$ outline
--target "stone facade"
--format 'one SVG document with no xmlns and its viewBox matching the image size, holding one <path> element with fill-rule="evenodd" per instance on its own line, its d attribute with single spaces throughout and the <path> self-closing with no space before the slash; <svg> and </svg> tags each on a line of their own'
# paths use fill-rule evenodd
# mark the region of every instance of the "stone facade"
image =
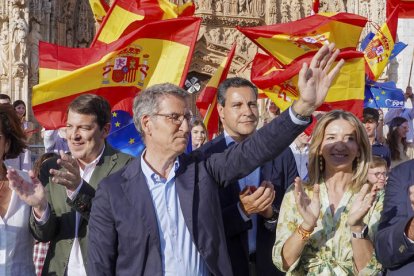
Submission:
<svg viewBox="0 0 414 276">
<path fill-rule="evenodd" d="M 30 105 L 31 89 L 38 81 L 38 42 L 42 40 L 72 47 L 87 47 L 91 42 L 94 36 L 96 26 L 87 0 L 0 0 L 0 24 L 1 28 L 0 39 L 1 48 L 0 55 L 0 92 L 9 94 L 13 100 L 22 99 Z M 201 88 L 207 81 L 227 54 L 233 43 L 237 42 L 236 54 L 229 75 L 249 78 L 251 62 L 257 50 L 256 46 L 235 29 L 235 26 L 254 26 L 292 21 L 306 16 L 311 13 L 312 0 L 195 0 L 197 9 L 195 15 L 204 18 L 189 73 L 190 84 L 199 83 Z M 322 0 L 320 11 L 329 11 L 333 12 L 346 11 L 360 14 L 375 22 L 384 22 L 385 16 L 385 0 L 374 1 L 370 0 Z M 393 64 L 391 69 L 394 73 L 398 71 L 398 65 Z M 182 0 L 170 0 L 177 4 L 182 4 Z"/>
</svg>

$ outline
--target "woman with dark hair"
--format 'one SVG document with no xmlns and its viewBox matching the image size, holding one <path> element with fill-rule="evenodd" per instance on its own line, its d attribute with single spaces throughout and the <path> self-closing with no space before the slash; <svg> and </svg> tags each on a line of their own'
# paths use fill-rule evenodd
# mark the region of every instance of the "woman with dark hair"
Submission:
<svg viewBox="0 0 414 276">
<path fill-rule="evenodd" d="M 409 129 L 408 122 L 406 118 L 400 117 L 396 117 L 391 120 L 389 127 L 389 131 L 387 135 L 387 143 L 391 153 L 391 169 L 396 166 L 403 162 L 410 160 L 414 157 L 414 149 L 408 145 L 406 140 Z"/>
<path fill-rule="evenodd" d="M 208 137 L 207 130 L 202 120 L 195 120 L 192 122 L 191 135 L 192 149 L 194 150 L 198 148 L 204 144 L 208 141 Z"/>
<path fill-rule="evenodd" d="M 34 127 L 32 122 L 26 120 L 26 105 L 24 101 L 20 100 L 17 100 L 13 102 L 13 106 L 20 120 L 21 124 L 22 127 L 26 134 L 28 140 L 30 139 L 33 134 Z"/>
<path fill-rule="evenodd" d="M 276 240 L 273 250 L 273 261 L 280 270 L 286 271 L 288 275 L 377 275 L 381 270 L 381 266 L 376 259 L 373 246 L 373 238 L 377 230 L 383 203 L 383 194 L 377 195 L 376 186 L 372 187 L 367 181 L 367 174 L 371 157 L 371 147 L 364 127 L 357 117 L 348 112 L 336 110 L 326 114 L 319 120 L 314 129 L 309 151 L 309 181 L 303 185 L 301 180 L 297 177 L 294 184 L 285 193 L 278 221 L 276 233 Z"/>
<path fill-rule="evenodd" d="M 3 251 L 0 260 L 0 275 L 34 275 L 33 254 L 33 239 L 29 229 L 30 206 L 23 202 L 9 185 L 6 166 L 4 162 L 5 158 L 16 158 L 26 147 L 26 137 L 21 127 L 19 118 L 11 105 L 0 105 L 0 217 L 0 247 Z M 19 171 L 19 173 L 23 178 L 30 179 L 26 173 Z"/>
</svg>

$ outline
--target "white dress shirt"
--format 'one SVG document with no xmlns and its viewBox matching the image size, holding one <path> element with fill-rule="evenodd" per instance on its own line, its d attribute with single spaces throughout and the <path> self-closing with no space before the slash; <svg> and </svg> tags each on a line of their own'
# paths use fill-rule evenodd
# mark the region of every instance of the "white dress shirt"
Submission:
<svg viewBox="0 0 414 276">
<path fill-rule="evenodd" d="M 0 275 L 35 275 L 35 270 L 33 262 L 33 251 L 34 241 L 29 229 L 30 206 L 23 202 L 13 190 L 10 201 L 5 217 L 0 217 Z M 28 174 L 18 171 L 21 176 L 29 181 Z"/>
</svg>

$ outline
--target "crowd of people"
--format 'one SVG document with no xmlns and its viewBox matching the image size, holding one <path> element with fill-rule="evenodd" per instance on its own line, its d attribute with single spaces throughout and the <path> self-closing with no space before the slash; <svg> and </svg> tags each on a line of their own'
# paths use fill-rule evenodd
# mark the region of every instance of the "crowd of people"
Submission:
<svg viewBox="0 0 414 276">
<path fill-rule="evenodd" d="M 332 82 L 339 73 L 344 61 L 334 62 L 339 52 L 332 43 L 320 49 L 309 64 L 304 64 L 299 74 L 299 99 L 283 113 L 269 102 L 266 109 L 273 114 L 267 116 L 264 126 L 259 129 L 258 89 L 249 81 L 238 77 L 225 79 L 219 86 L 217 93 L 217 108 L 223 131 L 210 141 L 202 120 L 195 118 L 191 112 L 186 91 L 172 84 L 153 85 L 140 92 L 133 101 L 134 123 L 147 147 L 137 159 L 113 149 L 106 141 L 110 128 L 110 105 L 102 96 L 88 94 L 80 95 L 68 105 L 66 126 L 59 130 L 43 132 L 46 152 L 29 169 L 13 159 L 24 157 L 34 125 L 25 120 L 26 106 L 23 101 L 3 102 L 4 94 L 0 95 L 0 217 L 0 275 L 239 275 L 243 276 L 286 275 L 412 275 L 414 271 L 414 173 L 412 119 L 409 108 L 384 115 L 381 110 L 365 108 L 361 119 L 346 111 L 336 110 L 319 115 L 311 135 L 309 131 L 315 110 L 323 103 Z M 410 88 L 406 92 L 406 100 L 413 98 Z M 188 144 L 192 144 L 193 152 L 185 154 Z"/>
</svg>

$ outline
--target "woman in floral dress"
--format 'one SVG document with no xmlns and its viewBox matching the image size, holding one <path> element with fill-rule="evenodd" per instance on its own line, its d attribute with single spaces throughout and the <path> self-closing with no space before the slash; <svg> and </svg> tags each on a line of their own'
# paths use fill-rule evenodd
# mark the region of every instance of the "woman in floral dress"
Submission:
<svg viewBox="0 0 414 276">
<path fill-rule="evenodd" d="M 371 149 L 365 129 L 361 123 L 353 114 L 343 111 L 332 111 L 321 117 L 314 130 L 309 152 L 309 183 L 302 183 L 298 177 L 285 194 L 280 213 L 276 233 L 276 240 L 273 250 L 273 261 L 280 270 L 286 271 L 288 275 L 377 275 L 381 270 L 381 266 L 376 259 L 373 244 L 373 238 L 377 230 L 383 203 L 383 193 L 377 194 L 376 188 L 367 183 L 367 174 L 371 157 Z"/>
</svg>

